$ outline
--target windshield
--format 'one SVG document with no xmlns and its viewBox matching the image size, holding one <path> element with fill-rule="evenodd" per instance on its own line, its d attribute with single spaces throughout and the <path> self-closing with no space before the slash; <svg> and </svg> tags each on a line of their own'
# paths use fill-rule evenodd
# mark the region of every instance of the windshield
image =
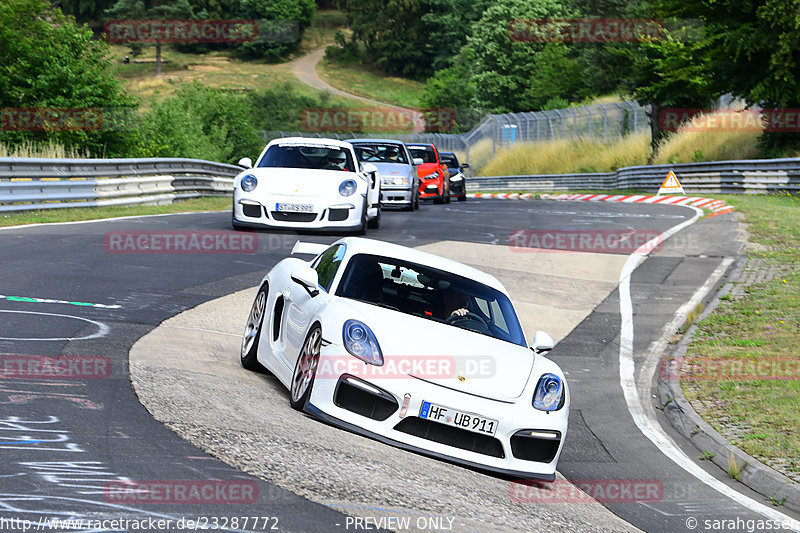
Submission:
<svg viewBox="0 0 800 533">
<path fill-rule="evenodd" d="M 348 171 L 353 172 L 355 167 L 349 150 L 337 146 L 290 143 L 282 143 L 271 146 L 258 163 L 257 167 L 274 167 L 329 170 Z"/>
<path fill-rule="evenodd" d="M 457 158 L 454 154 L 440 153 L 440 157 L 443 164 L 444 164 L 449 168 L 456 168 L 459 166 Z"/>
<path fill-rule="evenodd" d="M 364 162 L 379 163 L 390 163 L 409 164 L 402 147 L 395 144 L 354 144 L 356 155 L 360 161 Z"/>
<path fill-rule="evenodd" d="M 433 268 L 396 259 L 366 254 L 356 254 L 350 260 L 336 291 L 336 295 L 392 309 L 403 313 L 465 329 L 522 346 L 526 345 L 521 327 L 508 297 L 500 291 L 475 281 Z"/>
<path fill-rule="evenodd" d="M 432 147 L 420 146 L 408 146 L 409 151 L 413 159 L 414 158 L 421 158 L 424 163 L 436 163 L 437 161 L 435 152 Z"/>
</svg>

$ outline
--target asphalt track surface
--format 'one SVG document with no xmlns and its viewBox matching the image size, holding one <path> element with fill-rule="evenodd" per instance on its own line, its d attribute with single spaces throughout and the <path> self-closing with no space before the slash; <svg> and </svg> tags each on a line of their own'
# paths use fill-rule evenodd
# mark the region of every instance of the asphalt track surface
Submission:
<svg viewBox="0 0 800 533">
<path fill-rule="evenodd" d="M 1 261 L 0 300 L 0 354 L 87 356 L 110 362 L 111 374 L 98 379 L 1 379 L 0 384 L 0 517 L 37 521 L 43 518 L 141 519 L 186 520 L 209 517 L 240 517 L 238 527 L 227 521 L 227 530 L 263 531 L 276 524 L 280 531 L 329 531 L 347 528 L 345 515 L 247 475 L 199 451 L 154 420 L 137 400 L 128 379 L 128 352 L 135 341 L 172 316 L 210 300 L 255 286 L 268 268 L 287 255 L 297 236 L 289 234 L 259 232 L 259 248 L 256 254 L 120 254 L 107 252 L 105 234 L 115 231 L 229 230 L 230 213 L 203 213 L 0 230 Z M 764 519 L 689 476 L 646 439 L 632 422 L 619 386 L 619 292 L 615 291 L 550 353 L 568 374 L 573 400 L 569 435 L 558 469 L 571 480 L 644 480 L 658 483 L 664 489 L 650 502 L 610 502 L 605 505 L 628 522 L 646 531 L 688 531 L 686 518 L 695 517 L 702 532 L 704 520 L 738 519 L 746 531 L 746 520 Z M 449 240 L 507 246 L 509 232 L 521 229 L 642 229 L 663 231 L 695 215 L 691 209 L 670 206 L 483 200 L 442 206 L 426 205 L 417 213 L 385 212 L 381 227 L 367 236 L 414 247 Z M 633 353 L 644 353 L 676 310 L 725 259 L 737 255 L 736 227 L 730 214 L 695 222 L 634 271 L 631 285 L 636 333 Z M 255 489 L 256 502 L 227 503 L 224 494 L 202 504 L 130 501 L 109 489 L 129 480 L 224 481 L 232 487 Z M 734 485 L 717 467 L 699 461 L 715 478 Z M 672 438 L 693 458 L 698 452 L 674 433 Z M 329 243 L 337 236 L 312 235 L 302 239 Z M 255 525 L 244 526 L 243 517 L 260 517 Z M 0 523 L 3 532 L 15 528 Z"/>
</svg>

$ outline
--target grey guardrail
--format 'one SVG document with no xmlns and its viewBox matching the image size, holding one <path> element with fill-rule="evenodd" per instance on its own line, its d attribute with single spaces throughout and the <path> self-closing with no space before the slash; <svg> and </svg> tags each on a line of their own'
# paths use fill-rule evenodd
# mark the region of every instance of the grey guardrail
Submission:
<svg viewBox="0 0 800 533">
<path fill-rule="evenodd" d="M 131 159 L 60 159 L 0 158 L 0 212 L 76 207 L 102 206 L 106 205 L 167 204 L 176 200 L 204 196 L 231 195 L 233 188 L 233 177 L 241 171 L 241 167 L 202 160 L 159 158 Z"/>
<path fill-rule="evenodd" d="M 626 167 L 610 173 L 572 174 L 510 176 L 471 177 L 467 180 L 468 190 L 476 192 L 492 190 L 549 191 L 632 189 L 656 192 L 670 169 L 674 171 L 687 194 L 714 193 L 745 193 L 752 194 L 782 192 L 800 192 L 800 158 L 765 160 L 741 160 L 700 163 Z"/>
</svg>

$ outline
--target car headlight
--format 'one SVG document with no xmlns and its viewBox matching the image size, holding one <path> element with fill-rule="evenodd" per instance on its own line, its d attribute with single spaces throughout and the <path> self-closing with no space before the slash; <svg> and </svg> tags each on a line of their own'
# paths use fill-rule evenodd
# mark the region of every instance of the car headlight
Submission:
<svg viewBox="0 0 800 533">
<path fill-rule="evenodd" d="M 350 319 L 345 322 L 343 328 L 343 335 L 344 345 L 348 352 L 357 358 L 374 365 L 378 366 L 382 366 L 384 362 L 381 351 L 376 338 L 370 328 L 360 321 Z"/>
<path fill-rule="evenodd" d="M 456 175 L 451 177 L 451 181 L 460 181 L 463 179 L 463 175 L 459 174 Z"/>
<path fill-rule="evenodd" d="M 340 184 L 339 189 L 339 194 L 343 196 L 350 196 L 354 194 L 357 189 L 357 185 L 355 181 L 351 179 L 347 179 Z"/>
<path fill-rule="evenodd" d="M 241 186 L 242 190 L 246 192 L 250 192 L 254 190 L 258 183 L 256 177 L 251 174 L 246 174 L 241 180 Z"/>
<path fill-rule="evenodd" d="M 560 407 L 564 390 L 564 386 L 561 378 L 551 373 L 546 373 L 541 376 L 536 388 L 532 403 L 534 408 L 544 411 L 551 411 L 556 410 Z"/>
<path fill-rule="evenodd" d="M 391 178 L 387 177 L 382 181 L 386 184 L 399 185 L 407 185 L 408 183 L 408 178 L 399 176 L 398 176 Z"/>
<path fill-rule="evenodd" d="M 439 170 L 434 172 L 424 177 L 423 179 L 435 179 L 439 178 L 440 174 Z"/>
</svg>

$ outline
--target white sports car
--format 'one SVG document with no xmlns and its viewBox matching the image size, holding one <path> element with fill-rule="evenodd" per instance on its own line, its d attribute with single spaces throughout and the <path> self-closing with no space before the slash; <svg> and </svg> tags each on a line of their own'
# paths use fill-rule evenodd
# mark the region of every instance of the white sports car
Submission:
<svg viewBox="0 0 800 533">
<path fill-rule="evenodd" d="M 232 222 L 234 228 L 253 227 L 276 227 L 294 229 L 339 229 L 352 230 L 365 234 L 367 227 L 378 228 L 380 221 L 380 181 L 377 175 L 378 169 L 373 165 L 359 162 L 350 143 L 329 139 L 294 138 L 273 139 L 265 148 L 253 166 L 249 158 L 240 159 L 239 164 L 247 169 L 234 178 Z"/>
<path fill-rule="evenodd" d="M 280 261 L 263 279 L 247 321 L 241 349 L 241 364 L 249 370 L 270 370 L 290 391 L 290 405 L 325 421 L 393 445 L 486 470 L 552 482 L 566 433 L 570 400 L 564 375 L 556 364 L 540 354 L 554 347 L 552 339 L 544 332 L 537 332 L 529 349 L 510 298 L 499 280 L 474 268 L 421 251 L 373 240 L 347 237 L 329 246 L 298 242 L 291 253 L 316 255 L 311 262 L 292 257 Z"/>
</svg>

